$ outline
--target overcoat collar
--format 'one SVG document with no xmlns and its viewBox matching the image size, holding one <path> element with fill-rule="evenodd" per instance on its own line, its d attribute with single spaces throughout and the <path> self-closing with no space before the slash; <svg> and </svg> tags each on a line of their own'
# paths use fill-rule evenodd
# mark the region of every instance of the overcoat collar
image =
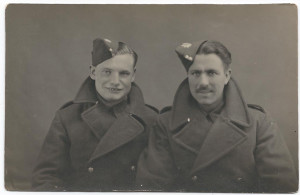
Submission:
<svg viewBox="0 0 300 195">
<path fill-rule="evenodd" d="M 211 127 L 204 140 L 200 149 L 198 150 L 189 146 L 189 136 L 193 136 L 195 131 L 202 131 L 196 128 L 201 126 L 199 119 L 197 115 L 200 111 L 196 101 L 192 96 L 190 92 L 187 78 L 181 84 L 178 89 L 175 96 L 171 113 L 170 128 L 173 133 L 173 138 L 175 142 L 195 154 L 196 154 L 196 158 L 190 174 L 192 174 L 197 171 L 206 167 L 220 158 L 225 155 L 241 143 L 246 140 L 247 136 L 243 129 L 245 127 L 249 127 L 251 123 L 251 119 L 248 112 L 247 106 L 235 81 L 232 78 L 224 89 L 225 97 L 225 104 L 219 116 Z"/>
<path fill-rule="evenodd" d="M 89 108 L 82 113 L 81 114 L 82 118 L 87 124 L 99 140 L 99 142 L 94 151 L 89 161 L 90 162 L 102 156 L 127 143 L 143 132 L 145 127 L 146 113 L 143 96 L 141 91 L 139 87 L 134 83 L 132 83 L 131 91 L 129 92 L 128 97 L 129 105 L 126 110 L 124 115 L 122 115 L 116 119 L 112 125 L 106 132 L 102 138 L 98 133 L 101 129 L 101 122 L 107 113 L 103 113 L 100 108 L 101 104 L 97 104 L 97 98 L 95 86 L 93 79 L 87 78 L 81 87 L 73 103 L 96 103 L 95 105 Z"/>
<path fill-rule="evenodd" d="M 73 101 L 75 103 L 96 103 L 98 99 L 97 98 L 95 86 L 95 82 L 89 77 L 85 79 Z"/>
<path fill-rule="evenodd" d="M 221 114 L 223 117 L 227 118 L 236 123 L 245 127 L 249 127 L 251 122 L 251 118 L 249 116 L 247 105 L 244 100 L 242 96 L 241 92 L 238 86 L 233 78 L 231 78 L 227 85 L 226 85 L 224 89 L 225 97 L 225 104 Z M 191 120 L 191 116 L 195 113 L 199 112 L 199 107 L 195 105 L 197 105 L 196 100 L 192 96 L 189 88 L 188 79 L 186 78 L 180 85 L 177 90 L 173 103 L 172 110 L 170 125 L 172 130 L 174 130 L 178 127 Z"/>
</svg>

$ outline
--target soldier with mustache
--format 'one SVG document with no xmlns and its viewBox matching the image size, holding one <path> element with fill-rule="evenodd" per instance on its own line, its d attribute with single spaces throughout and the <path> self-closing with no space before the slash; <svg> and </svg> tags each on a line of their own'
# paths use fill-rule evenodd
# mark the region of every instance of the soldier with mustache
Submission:
<svg viewBox="0 0 300 195">
<path fill-rule="evenodd" d="M 135 181 L 137 161 L 140 154 L 147 144 L 148 133 L 151 125 L 154 123 L 157 113 L 154 107 L 145 105 L 141 89 L 134 82 L 137 58 L 137 54 L 128 46 L 124 43 L 106 39 L 97 38 L 93 41 L 92 64 L 90 67 L 90 75 L 84 82 L 80 88 L 74 100 L 66 104 L 57 111 L 49 131 L 46 137 L 33 172 L 32 186 L 33 190 L 44 191 L 106 191 L 119 190 L 123 191 L 135 189 Z"/>
<path fill-rule="evenodd" d="M 172 107 L 165 108 L 161 111 L 154 129 L 150 134 L 148 147 L 141 156 L 138 166 L 137 181 L 141 188 L 156 191 L 218 192 L 295 192 L 298 188 L 298 183 L 296 171 L 288 149 L 281 136 L 277 124 L 261 106 L 246 103 L 236 82 L 231 76 L 231 55 L 227 48 L 219 42 L 209 40 L 192 43 L 185 43 L 177 47 L 176 51 L 187 72 L 187 77 L 180 85 L 175 95 Z"/>
</svg>

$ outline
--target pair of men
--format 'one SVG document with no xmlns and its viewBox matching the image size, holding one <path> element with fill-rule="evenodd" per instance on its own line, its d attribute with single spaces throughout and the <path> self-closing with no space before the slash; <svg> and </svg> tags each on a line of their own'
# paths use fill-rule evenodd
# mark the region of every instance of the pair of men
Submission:
<svg viewBox="0 0 300 195">
<path fill-rule="evenodd" d="M 134 83 L 135 69 L 137 58 L 136 53 L 124 43 L 103 39 L 95 39 L 93 43 L 92 62 L 90 77 L 84 83 L 75 99 L 64 106 L 57 112 L 40 154 L 33 176 L 33 188 L 37 190 L 100 191 L 125 190 L 182 191 L 207 192 L 292 192 L 297 190 L 298 184 L 297 176 L 288 150 L 278 131 L 276 124 L 260 106 L 246 104 L 236 83 L 231 77 L 231 55 L 227 48 L 217 41 L 203 41 L 192 43 L 185 43 L 175 49 L 187 72 L 187 78 L 181 84 L 176 93 L 172 107 L 164 108 L 158 117 L 153 107 L 145 105 L 140 88 Z"/>
</svg>

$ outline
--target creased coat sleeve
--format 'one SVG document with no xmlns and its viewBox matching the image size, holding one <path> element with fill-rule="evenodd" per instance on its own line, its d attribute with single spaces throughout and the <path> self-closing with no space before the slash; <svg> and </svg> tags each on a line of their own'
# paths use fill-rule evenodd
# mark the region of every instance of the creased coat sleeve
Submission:
<svg viewBox="0 0 300 195">
<path fill-rule="evenodd" d="M 168 189 L 171 185 L 175 177 L 175 168 L 167 133 L 165 128 L 161 123 L 159 118 L 151 131 L 149 137 L 149 142 L 148 146 L 141 155 L 139 160 L 136 180 L 138 185 L 141 186 L 141 189 L 146 190 L 159 191 Z"/>
<path fill-rule="evenodd" d="M 68 166 L 70 168 L 69 161 L 69 146 L 70 146 L 68 138 L 67 133 L 61 121 L 60 116 L 58 111 L 52 123 L 49 131 L 46 137 L 43 145 L 37 160 L 37 163 L 35 167 L 33 172 L 32 183 L 32 189 L 37 191 L 41 190 L 46 191 L 59 191 L 63 190 L 64 185 L 62 179 L 67 173 Z"/>
<path fill-rule="evenodd" d="M 267 113 L 265 117 L 261 122 L 258 127 L 257 136 L 257 146 L 255 152 L 255 157 L 257 170 L 260 178 L 259 183 L 259 191 L 264 192 L 293 192 L 297 191 L 298 187 L 298 181 L 295 168 L 290 154 L 288 149 L 280 133 L 277 125 L 271 117 Z"/>
</svg>

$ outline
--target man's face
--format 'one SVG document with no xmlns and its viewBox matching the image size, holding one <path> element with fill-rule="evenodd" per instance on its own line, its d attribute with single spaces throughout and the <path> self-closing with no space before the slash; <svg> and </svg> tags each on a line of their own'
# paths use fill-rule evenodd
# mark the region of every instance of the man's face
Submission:
<svg viewBox="0 0 300 195">
<path fill-rule="evenodd" d="M 135 76 L 134 63 L 134 58 L 129 54 L 124 54 L 122 55 L 117 55 L 101 63 L 95 67 L 93 66 L 90 67 L 91 71 L 90 76 L 95 82 L 96 89 L 99 94 L 107 101 L 112 102 L 117 101 L 121 99 L 128 94 L 131 88 L 131 84 L 134 80 Z"/>
<path fill-rule="evenodd" d="M 209 108 L 213 109 L 222 100 L 224 87 L 228 82 L 230 78 L 231 74 L 231 70 L 229 69 L 225 71 L 222 61 L 216 54 L 201 54 L 196 56 L 193 63 L 190 67 L 188 71 L 188 77 L 189 85 L 192 96 L 196 99 L 199 104 L 205 108 Z"/>
</svg>

